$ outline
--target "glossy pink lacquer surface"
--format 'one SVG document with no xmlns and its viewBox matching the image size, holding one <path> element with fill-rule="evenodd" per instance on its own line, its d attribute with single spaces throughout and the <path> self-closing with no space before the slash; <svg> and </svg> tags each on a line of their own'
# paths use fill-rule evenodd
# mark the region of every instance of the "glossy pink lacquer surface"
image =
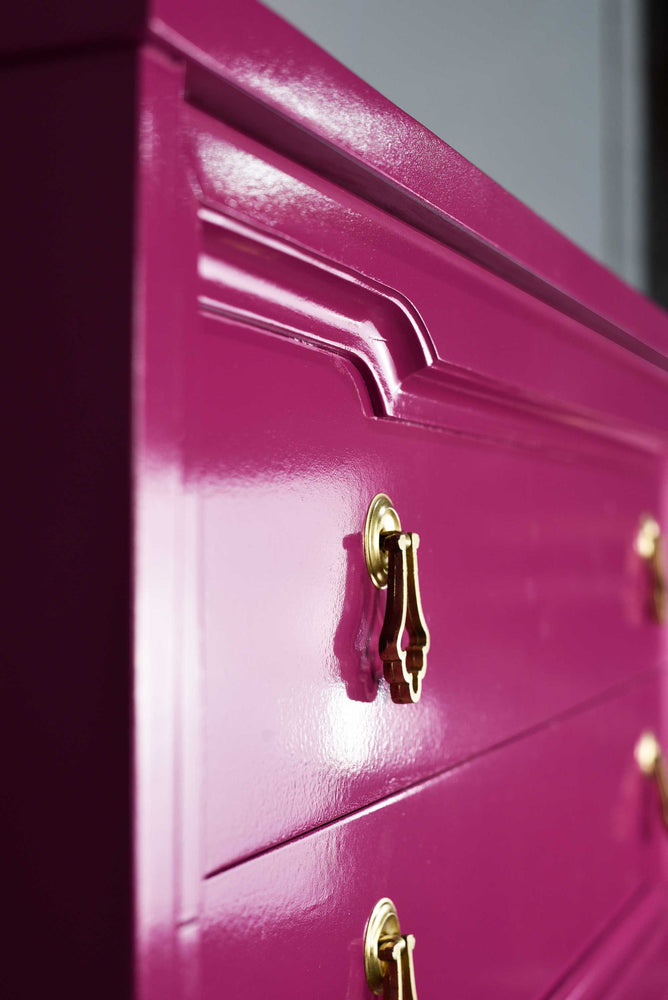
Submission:
<svg viewBox="0 0 668 1000">
<path fill-rule="evenodd" d="M 290 25 L 258 2 L 214 4 L 204 0 L 186 5 L 179 0 L 154 0 L 149 13 L 152 37 L 175 50 L 187 66 L 189 93 L 195 102 L 205 104 L 216 115 L 284 151 L 289 158 L 314 167 L 317 172 L 334 178 L 341 187 L 360 192 L 366 200 L 408 220 L 418 229 L 461 250 L 523 287 L 596 325 L 605 335 L 629 344 L 629 336 L 663 355 L 666 347 L 665 318 L 658 308 L 641 298 L 443 142 L 349 71 Z"/>
<path fill-rule="evenodd" d="M 211 872 L 409 785 L 661 663 L 661 634 L 645 614 L 646 582 L 633 547 L 640 516 L 660 506 L 660 475 L 650 450 L 664 437 L 666 375 L 613 344 L 595 345 L 592 332 L 461 258 L 333 188 L 197 114 L 188 114 L 188 146 L 204 196 L 192 206 L 199 312 L 185 333 L 184 478 L 194 521 L 190 557 L 199 567 L 204 707 L 205 872 Z M 392 496 L 407 529 L 420 532 L 421 591 L 433 636 L 423 702 L 399 712 L 382 684 L 376 647 L 384 603 L 366 574 L 361 535 L 368 503 L 381 490 Z M 242 210 L 261 221 L 254 227 L 237 217 Z"/>
<path fill-rule="evenodd" d="M 207 871 L 370 802 L 532 726 L 660 661 L 657 629 L 644 619 L 633 540 L 640 512 L 657 507 L 658 487 L 649 465 L 631 479 L 612 463 L 572 462 L 447 435 L 434 430 L 370 419 L 359 404 L 364 392 L 349 365 L 320 353 L 207 318 L 190 349 L 186 483 L 197 504 L 196 560 L 201 568 Z M 407 529 L 419 531 L 421 588 L 433 640 L 423 697 L 419 705 L 398 709 L 380 678 L 377 644 L 384 604 L 366 573 L 361 536 L 368 502 L 381 489 L 392 497 Z"/>
<path fill-rule="evenodd" d="M 665 638 L 649 614 L 649 578 L 633 546 L 642 515 L 664 512 L 663 461 L 668 436 L 666 325 L 663 315 L 588 259 L 449 149 L 256 3 L 222 10 L 157 0 L 141 57 L 135 377 L 137 983 L 140 996 L 367 996 L 360 954 L 364 922 L 377 898 L 390 894 L 418 944 L 418 983 L 425 996 L 536 997 L 562 987 L 620 922 L 663 899 L 655 795 L 632 761 L 635 739 L 649 725 L 661 731 Z M 381 489 L 393 498 L 406 530 L 419 532 L 421 589 L 432 640 L 423 698 L 416 707 L 392 704 L 375 651 L 384 603 L 366 573 L 360 536 L 369 500 Z"/>
<path fill-rule="evenodd" d="M 365 921 L 380 896 L 396 900 L 404 930 L 417 937 L 416 976 L 422 998 L 650 1000 L 666 995 L 666 839 L 654 786 L 637 772 L 632 748 L 649 726 L 665 740 L 666 632 L 651 619 L 651 575 L 633 547 L 641 517 L 652 513 L 666 526 L 665 458 L 668 441 L 668 324 L 663 313 L 590 259 L 464 159 L 255 0 L 124 0 L 112 5 L 26 1 L 9 11 L 2 31 L 6 321 L 11 352 L 5 388 L 9 483 L 18 500 L 8 534 L 9 666 L 3 673 L 5 908 L 10 917 L 1 995 L 161 1000 L 368 998 L 361 953 Z M 360 537 L 369 500 L 380 489 L 391 494 L 407 531 L 419 532 L 422 596 L 432 639 L 422 702 L 413 707 L 391 703 L 376 651 L 384 600 L 366 573 Z"/>
<path fill-rule="evenodd" d="M 201 995 L 212 1000 L 226 989 L 234 996 L 243 996 L 250 977 L 257 995 L 300 996 L 313 990 L 324 1000 L 364 1000 L 369 996 L 361 956 L 365 923 L 376 900 L 387 895 L 394 900 L 404 930 L 416 936 L 416 983 L 421 995 L 520 1000 L 549 995 L 562 971 L 584 954 L 610 919 L 644 896 L 661 834 L 651 800 L 631 759 L 638 715 L 656 722 L 656 676 L 635 690 L 467 764 L 378 809 L 370 809 L 207 881 L 204 893 L 204 926 Z M 264 951 L 271 956 L 267 962 L 256 961 Z"/>
</svg>

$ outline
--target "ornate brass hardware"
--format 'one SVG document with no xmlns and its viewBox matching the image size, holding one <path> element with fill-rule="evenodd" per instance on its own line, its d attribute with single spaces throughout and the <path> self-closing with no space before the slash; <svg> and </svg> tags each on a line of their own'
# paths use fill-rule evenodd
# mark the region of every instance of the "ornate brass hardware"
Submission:
<svg viewBox="0 0 668 1000">
<path fill-rule="evenodd" d="M 384 666 L 384 675 L 390 686 L 392 701 L 402 704 L 416 703 L 421 697 L 423 680 L 426 670 L 430 639 L 421 604 L 417 561 L 419 535 L 402 531 L 399 517 L 390 500 L 385 494 L 378 494 L 373 499 L 367 513 L 364 534 L 364 545 L 367 568 L 376 587 L 388 590 L 385 616 L 379 639 L 379 653 Z M 402 646 L 404 631 L 407 635 L 407 646 Z"/>
<path fill-rule="evenodd" d="M 659 792 L 663 822 L 668 828 L 668 773 L 662 750 L 657 738 L 654 733 L 649 731 L 642 734 L 635 747 L 635 758 L 642 773 L 647 776 L 655 778 Z"/>
<path fill-rule="evenodd" d="M 652 585 L 652 594 L 651 607 L 653 616 L 657 622 L 662 623 L 666 621 L 667 588 L 665 563 L 662 534 L 659 524 L 651 517 L 647 516 L 643 518 L 640 529 L 636 538 L 636 551 L 646 562 L 650 570 Z"/>
<path fill-rule="evenodd" d="M 372 992 L 378 995 L 382 993 L 383 1000 L 417 1000 L 413 958 L 415 939 L 413 935 L 402 935 L 400 929 L 396 908 L 390 899 L 384 897 L 375 905 L 366 927 L 364 946 L 364 962 L 367 982 Z"/>
</svg>

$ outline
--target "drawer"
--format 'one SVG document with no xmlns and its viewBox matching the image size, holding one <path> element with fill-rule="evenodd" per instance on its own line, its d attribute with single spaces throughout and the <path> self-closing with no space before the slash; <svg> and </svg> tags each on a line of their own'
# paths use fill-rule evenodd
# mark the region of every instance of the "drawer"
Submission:
<svg viewBox="0 0 668 1000">
<path fill-rule="evenodd" d="M 645 614 L 646 584 L 633 548 L 641 514 L 659 509 L 659 473 L 652 457 L 613 451 L 604 458 L 521 448 L 405 422 L 379 419 L 368 411 L 359 373 L 346 359 L 205 313 L 200 316 L 189 345 L 184 458 L 187 490 L 197 510 L 196 562 L 199 566 L 203 704 L 206 871 L 211 872 L 396 792 L 594 697 L 661 661 L 660 631 Z M 386 593 L 375 590 L 365 567 L 362 534 L 368 503 L 379 490 L 389 493 L 407 530 L 420 533 L 419 580 L 432 641 L 422 699 L 418 705 L 395 705 L 380 674 L 377 646 Z"/>
<path fill-rule="evenodd" d="M 389 896 L 396 905 L 404 933 L 415 934 L 416 987 L 420 996 L 521 1000 L 544 996 L 657 874 L 659 846 L 665 836 L 655 796 L 638 772 L 632 753 L 641 728 L 658 724 L 659 678 L 655 673 L 619 695 L 474 760 L 420 786 L 205 881 L 202 924 L 202 996 L 303 996 L 307 991 L 325 1000 L 368 1000 L 362 957 L 364 924 L 378 898 Z"/>
</svg>

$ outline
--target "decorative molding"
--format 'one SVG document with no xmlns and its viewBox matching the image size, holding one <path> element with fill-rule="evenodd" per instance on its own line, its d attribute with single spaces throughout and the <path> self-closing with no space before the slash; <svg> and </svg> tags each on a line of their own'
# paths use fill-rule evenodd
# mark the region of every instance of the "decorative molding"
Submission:
<svg viewBox="0 0 668 1000">
<path fill-rule="evenodd" d="M 631 289 L 446 144 L 368 86 L 257 2 L 247 16 L 253 19 L 259 52 L 249 45 L 247 32 L 238 35 L 236 24 L 226 24 L 225 38 L 216 43 L 196 31 L 183 33 L 154 17 L 148 34 L 154 42 L 184 61 L 186 101 L 275 151 L 451 247 L 509 283 L 661 369 L 668 370 L 666 318 L 656 306 Z M 265 47 L 280 44 L 299 54 L 288 61 L 268 59 Z"/>
<path fill-rule="evenodd" d="M 202 288 L 199 307 L 298 340 L 304 340 L 350 359 L 361 374 L 378 415 L 394 416 L 402 384 L 411 375 L 433 366 L 437 353 L 416 308 L 400 294 L 277 239 L 203 207 L 198 213 L 203 229 L 198 269 Z"/>
<path fill-rule="evenodd" d="M 360 373 L 376 416 L 530 445 L 564 447 L 563 430 L 580 431 L 639 449 L 660 452 L 664 446 L 660 432 L 611 419 L 610 415 L 569 406 L 440 360 L 432 339 L 416 307 L 401 293 L 203 204 L 197 212 L 201 229 L 198 263 L 199 307 L 203 312 L 223 317 L 346 357 Z M 549 425 L 559 427 L 558 439 L 550 440 Z"/>
</svg>

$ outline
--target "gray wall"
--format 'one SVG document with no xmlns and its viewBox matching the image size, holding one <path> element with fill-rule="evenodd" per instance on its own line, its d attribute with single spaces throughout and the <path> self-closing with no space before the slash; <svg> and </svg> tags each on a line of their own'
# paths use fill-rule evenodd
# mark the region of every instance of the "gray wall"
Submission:
<svg viewBox="0 0 668 1000">
<path fill-rule="evenodd" d="M 585 249 L 641 288 L 645 283 L 643 224 L 644 187 L 643 166 L 644 145 L 642 0 L 331 0 L 269 0 L 268 4 L 399 106 L 418 119 Z"/>
</svg>

